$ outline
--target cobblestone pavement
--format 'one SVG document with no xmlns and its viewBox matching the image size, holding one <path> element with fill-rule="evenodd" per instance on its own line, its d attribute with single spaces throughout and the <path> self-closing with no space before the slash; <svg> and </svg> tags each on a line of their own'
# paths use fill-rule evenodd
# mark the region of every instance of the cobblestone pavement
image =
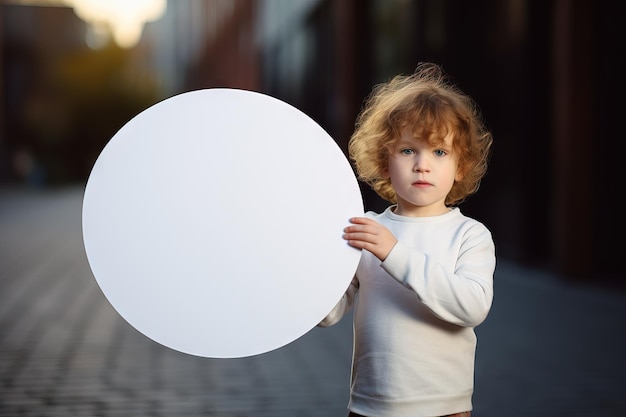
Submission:
<svg viewBox="0 0 626 417">
<path fill-rule="evenodd" d="M 351 325 L 349 317 L 330 329 L 315 329 L 286 347 L 259 356 L 237 359 L 208 359 L 183 354 L 157 344 L 130 327 L 107 303 L 91 274 L 83 249 L 80 222 L 82 189 L 73 187 L 48 191 L 0 190 L 0 417 L 11 416 L 112 416 L 321 417 L 346 416 L 351 350 Z M 476 369 L 475 417 L 626 416 L 626 358 L 626 295 L 602 289 L 567 285 L 547 274 L 500 261 L 496 275 L 496 296 L 490 317 L 477 330 L 479 341 Z"/>
</svg>

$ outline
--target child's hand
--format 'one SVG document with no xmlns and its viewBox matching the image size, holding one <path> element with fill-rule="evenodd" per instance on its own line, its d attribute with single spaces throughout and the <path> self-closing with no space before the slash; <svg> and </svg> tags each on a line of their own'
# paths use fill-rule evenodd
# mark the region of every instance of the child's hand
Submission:
<svg viewBox="0 0 626 417">
<path fill-rule="evenodd" d="M 347 240 L 350 245 L 354 247 L 367 250 L 373 254 L 383 262 L 397 242 L 396 238 L 386 227 L 371 219 L 363 217 L 355 217 L 350 219 L 352 225 L 345 228 L 343 238 Z"/>
</svg>

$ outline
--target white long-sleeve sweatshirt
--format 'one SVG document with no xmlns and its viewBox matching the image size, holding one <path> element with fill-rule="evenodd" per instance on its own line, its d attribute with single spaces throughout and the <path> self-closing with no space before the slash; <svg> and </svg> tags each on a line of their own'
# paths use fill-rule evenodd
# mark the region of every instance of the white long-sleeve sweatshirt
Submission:
<svg viewBox="0 0 626 417">
<path fill-rule="evenodd" d="M 493 276 L 495 269 L 495 249 L 491 234 L 483 224 L 463 215 L 457 207 L 438 217 L 408 217 L 396 215 L 391 206 L 381 214 L 367 213 L 369 217 L 386 226 L 399 240 L 383 262 L 364 249 L 354 280 L 336 307 L 319 325 L 325 327 L 337 323 L 356 301 L 354 317 L 354 345 L 349 410 L 368 417 L 417 417 L 438 416 L 471 410 L 473 389 L 476 340 L 474 328 L 486 318 L 493 299 Z"/>
</svg>

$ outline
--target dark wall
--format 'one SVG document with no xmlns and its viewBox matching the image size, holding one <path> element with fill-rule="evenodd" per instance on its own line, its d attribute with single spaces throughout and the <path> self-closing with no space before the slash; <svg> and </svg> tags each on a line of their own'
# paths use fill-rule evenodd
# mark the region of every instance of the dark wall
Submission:
<svg viewBox="0 0 626 417">
<path fill-rule="evenodd" d="M 567 277 L 618 283 L 623 275 L 619 265 L 620 237 L 625 231 L 624 222 L 613 215 L 623 176 L 619 161 L 624 149 L 619 123 L 623 108 L 619 100 L 624 94 L 624 29 L 620 21 L 617 1 L 577 1 L 487 0 L 468 2 L 433 0 L 412 1 L 372 0 L 358 2 L 349 0 L 342 2 L 324 1 L 303 27 L 295 27 L 293 37 L 303 30 L 314 41 L 307 51 L 306 73 L 287 94 L 279 87 L 291 76 L 289 60 L 277 60 L 276 56 L 287 51 L 291 36 L 273 46 L 272 53 L 263 56 L 265 75 L 268 92 L 287 99 L 322 124 L 344 149 L 362 101 L 374 85 L 400 73 L 411 73 L 420 61 L 438 62 L 459 86 L 476 100 L 494 136 L 494 147 L 489 171 L 477 195 L 471 197 L 461 206 L 464 212 L 486 223 L 493 232 L 499 255 L 526 263 L 553 269 Z M 363 190 L 367 209 L 380 210 L 387 205 L 364 186 Z"/>
</svg>

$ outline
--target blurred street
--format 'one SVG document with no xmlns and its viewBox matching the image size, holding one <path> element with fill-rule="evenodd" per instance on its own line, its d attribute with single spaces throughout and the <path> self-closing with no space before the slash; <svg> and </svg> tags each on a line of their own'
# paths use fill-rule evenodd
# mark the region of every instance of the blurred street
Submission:
<svg viewBox="0 0 626 417">
<path fill-rule="evenodd" d="M 237 359 L 206 359 L 183 354 L 157 344 L 132 328 L 116 313 L 104 297 L 92 275 L 85 256 L 81 232 L 82 189 L 74 186 L 51 190 L 0 189 L 0 417 L 27 416 L 111 416 L 324 417 L 346 417 L 352 337 L 350 316 L 330 329 L 315 329 L 286 347 L 256 357 Z M 532 270 L 501 260 L 497 268 L 493 309 L 487 321 L 477 329 L 479 339 L 473 417 L 621 417 L 626 415 L 626 295 L 603 288 L 568 284 L 542 272 Z"/>
</svg>

